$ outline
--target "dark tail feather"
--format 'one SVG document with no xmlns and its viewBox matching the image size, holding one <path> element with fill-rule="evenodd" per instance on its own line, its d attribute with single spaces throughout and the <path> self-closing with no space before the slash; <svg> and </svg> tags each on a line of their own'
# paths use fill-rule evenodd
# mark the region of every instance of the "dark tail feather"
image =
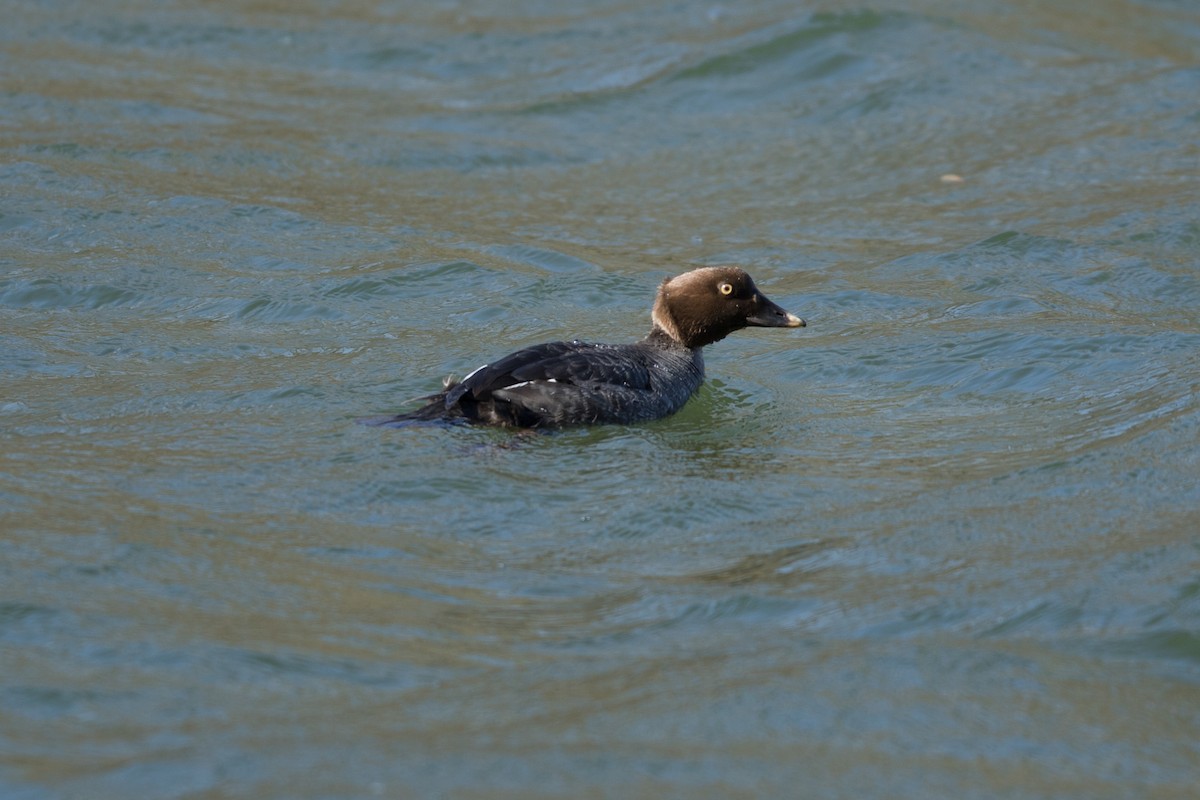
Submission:
<svg viewBox="0 0 1200 800">
<path fill-rule="evenodd" d="M 442 423 L 457 423 L 465 421 L 460 416 L 449 411 L 445 405 L 445 392 L 420 399 L 427 401 L 425 405 L 413 411 L 397 415 L 385 415 L 359 418 L 354 421 L 359 424 L 378 427 L 404 427 L 415 424 Z"/>
<path fill-rule="evenodd" d="M 412 420 L 411 415 L 383 415 L 379 416 L 365 417 L 355 419 L 355 423 L 361 425 L 377 427 L 404 427 L 409 425 L 418 424 L 422 421 L 413 419 Z"/>
</svg>

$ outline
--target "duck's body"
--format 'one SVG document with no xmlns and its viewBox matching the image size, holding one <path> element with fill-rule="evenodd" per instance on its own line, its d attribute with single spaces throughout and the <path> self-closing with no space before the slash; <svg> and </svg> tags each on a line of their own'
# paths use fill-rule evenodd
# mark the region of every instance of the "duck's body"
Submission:
<svg viewBox="0 0 1200 800">
<path fill-rule="evenodd" d="M 632 423 L 664 417 L 679 410 L 703 382 L 703 358 L 700 350 L 684 348 L 666 337 L 651 335 L 642 341 L 625 345 L 591 344 L 577 341 L 547 343 L 524 349 L 478 369 L 440 393 L 427 398 L 427 404 L 415 412 L 370 422 L 385 425 L 415 421 L 455 420 L 527 428 L 610 422 Z"/>
<path fill-rule="evenodd" d="M 806 324 L 761 295 L 746 272 L 734 267 L 702 268 L 663 282 L 654 305 L 652 331 L 640 342 L 622 345 L 591 344 L 577 341 L 547 343 L 523 349 L 478 369 L 459 382 L 448 381 L 444 391 L 426 398 L 426 406 L 405 414 L 361 420 L 367 425 L 400 426 L 417 422 L 467 422 L 528 428 L 557 427 L 581 424 L 642 422 L 667 416 L 679 410 L 702 384 L 704 373 L 702 347 L 746 326 L 799 327 Z"/>
</svg>

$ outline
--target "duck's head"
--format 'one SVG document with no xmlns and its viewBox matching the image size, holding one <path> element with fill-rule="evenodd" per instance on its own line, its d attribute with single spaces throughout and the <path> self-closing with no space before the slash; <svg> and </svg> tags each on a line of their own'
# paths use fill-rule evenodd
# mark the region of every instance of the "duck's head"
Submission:
<svg viewBox="0 0 1200 800">
<path fill-rule="evenodd" d="M 660 285 L 652 313 L 654 325 L 673 339 L 690 348 L 698 348 L 722 339 L 731 333 L 746 327 L 805 327 L 805 321 L 781 308 L 760 292 L 749 275 L 738 267 L 705 267 L 666 280 Z"/>
</svg>

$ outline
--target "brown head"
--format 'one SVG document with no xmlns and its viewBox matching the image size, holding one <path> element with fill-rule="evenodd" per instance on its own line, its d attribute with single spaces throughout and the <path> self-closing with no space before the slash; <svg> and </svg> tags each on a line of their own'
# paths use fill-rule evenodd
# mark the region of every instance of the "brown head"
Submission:
<svg viewBox="0 0 1200 800">
<path fill-rule="evenodd" d="M 733 332 L 749 326 L 768 327 L 804 327 L 804 320 L 789 313 L 763 295 L 746 272 L 736 267 L 707 267 L 694 270 L 664 281 L 659 288 L 652 314 L 654 325 L 673 339 L 690 348 L 697 348 L 718 341 Z"/>
</svg>

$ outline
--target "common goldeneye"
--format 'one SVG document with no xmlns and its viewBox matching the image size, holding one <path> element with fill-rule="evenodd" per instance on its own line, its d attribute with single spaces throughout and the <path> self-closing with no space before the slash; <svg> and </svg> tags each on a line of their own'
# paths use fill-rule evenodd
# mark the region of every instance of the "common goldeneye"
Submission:
<svg viewBox="0 0 1200 800">
<path fill-rule="evenodd" d="M 545 343 L 526 348 L 477 369 L 458 382 L 448 377 L 442 392 L 423 398 L 425 406 L 405 414 L 361 419 L 361 424 L 398 427 L 417 422 L 463 422 L 529 428 L 601 423 L 634 423 L 665 417 L 679 410 L 700 386 L 704 376 L 702 348 L 748 326 L 801 328 L 807 323 L 763 296 L 745 270 L 734 267 L 705 267 L 662 281 L 652 309 L 653 328 L 642 341 L 623 345 L 591 344 L 578 341 Z"/>
</svg>

